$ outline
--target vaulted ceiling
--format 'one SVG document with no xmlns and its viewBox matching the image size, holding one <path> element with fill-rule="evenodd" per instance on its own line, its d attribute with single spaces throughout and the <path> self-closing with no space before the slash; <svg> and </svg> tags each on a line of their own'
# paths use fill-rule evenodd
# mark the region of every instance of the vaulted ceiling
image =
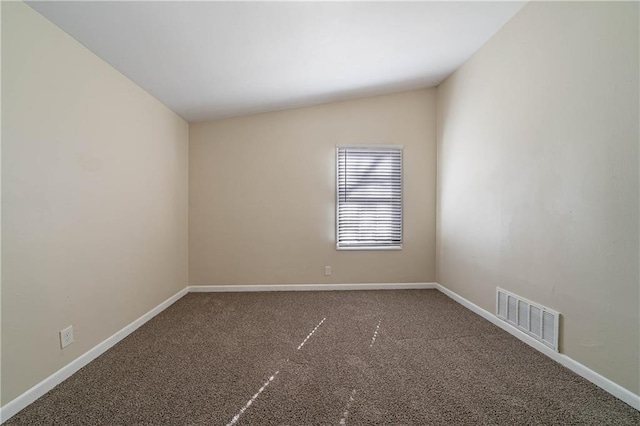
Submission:
<svg viewBox="0 0 640 426">
<path fill-rule="evenodd" d="M 28 2 L 28 4 L 188 121 L 197 121 L 307 105 L 437 85 L 464 62 L 521 9 L 525 2 L 160 2 L 47 2 Z"/>
</svg>

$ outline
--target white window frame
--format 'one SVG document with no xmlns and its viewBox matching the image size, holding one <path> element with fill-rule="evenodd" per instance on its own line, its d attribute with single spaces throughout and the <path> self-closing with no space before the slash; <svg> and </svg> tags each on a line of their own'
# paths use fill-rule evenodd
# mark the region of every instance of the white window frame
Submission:
<svg viewBox="0 0 640 426">
<path fill-rule="evenodd" d="M 335 232 L 336 250 L 358 250 L 362 251 L 375 250 L 402 250 L 404 238 L 404 149 L 403 145 L 350 144 L 346 145 L 336 145 L 335 170 L 336 195 L 335 216 Z M 389 149 L 400 150 L 401 158 L 401 190 L 400 243 L 396 245 L 374 246 L 340 246 L 339 243 L 339 167 L 339 150 L 347 148 L 364 149 L 369 149 L 373 150 L 377 149 L 382 150 Z"/>
</svg>

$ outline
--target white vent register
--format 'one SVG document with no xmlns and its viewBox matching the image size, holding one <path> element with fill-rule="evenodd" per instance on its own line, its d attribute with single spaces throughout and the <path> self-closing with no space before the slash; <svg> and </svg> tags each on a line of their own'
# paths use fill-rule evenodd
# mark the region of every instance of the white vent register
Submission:
<svg viewBox="0 0 640 426">
<path fill-rule="evenodd" d="M 559 320 L 559 313 L 551 309 L 530 301 L 503 289 L 497 287 L 496 298 L 496 315 L 501 319 L 512 325 L 543 343 L 558 352 Z"/>
</svg>

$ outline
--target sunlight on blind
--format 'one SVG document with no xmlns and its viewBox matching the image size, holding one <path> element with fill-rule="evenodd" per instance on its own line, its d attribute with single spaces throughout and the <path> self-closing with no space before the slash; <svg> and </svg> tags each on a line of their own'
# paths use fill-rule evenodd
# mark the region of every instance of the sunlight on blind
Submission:
<svg viewBox="0 0 640 426">
<path fill-rule="evenodd" d="M 337 248 L 400 248 L 402 244 L 402 148 L 385 148 L 365 147 L 351 148 L 337 147 Z"/>
</svg>

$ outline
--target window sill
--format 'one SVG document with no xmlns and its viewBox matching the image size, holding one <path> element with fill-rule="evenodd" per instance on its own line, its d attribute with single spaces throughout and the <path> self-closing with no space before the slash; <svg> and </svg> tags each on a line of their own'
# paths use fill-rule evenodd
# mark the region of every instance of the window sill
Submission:
<svg viewBox="0 0 640 426">
<path fill-rule="evenodd" d="M 369 251 L 392 250 L 402 250 L 402 245 L 397 245 L 399 246 L 382 246 L 360 247 L 340 247 L 336 246 L 336 250 L 343 251 L 355 251 L 353 250 L 362 251 Z"/>
</svg>

